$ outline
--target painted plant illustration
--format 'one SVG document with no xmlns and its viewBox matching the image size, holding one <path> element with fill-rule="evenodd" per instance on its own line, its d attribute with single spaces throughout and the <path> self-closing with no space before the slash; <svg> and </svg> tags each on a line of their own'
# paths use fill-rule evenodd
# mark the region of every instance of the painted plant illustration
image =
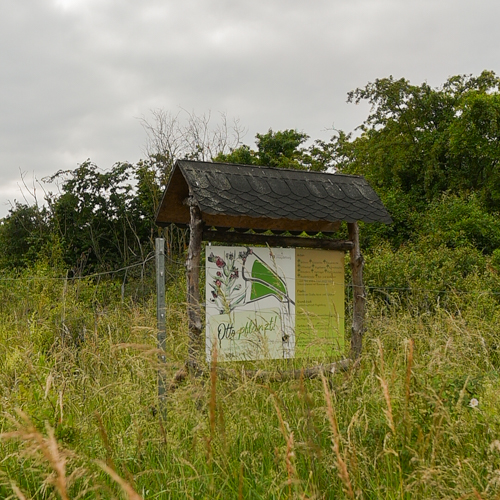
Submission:
<svg viewBox="0 0 500 500">
<path fill-rule="evenodd" d="M 228 314 L 237 307 L 268 297 L 275 297 L 281 303 L 294 304 L 289 295 L 285 279 L 279 275 L 277 265 L 271 266 L 255 253 L 252 249 L 247 247 L 245 251 L 240 251 L 237 257 L 235 252 L 225 253 L 223 257 L 211 253 L 208 257 L 208 261 L 216 264 L 217 270 L 214 275 L 210 275 L 211 296 L 209 300 L 217 306 L 220 314 Z M 241 267 L 241 277 L 244 281 L 245 286 L 243 288 L 240 279 L 240 265 Z M 271 258 L 275 265 L 273 253 L 270 249 Z"/>
<path fill-rule="evenodd" d="M 237 283 L 239 275 L 239 270 L 235 264 L 235 253 L 226 253 L 223 257 L 214 255 L 212 252 L 208 257 L 208 261 L 216 264 L 217 270 L 215 275 L 210 275 L 211 281 L 210 280 L 211 294 L 210 301 L 216 304 L 220 314 L 229 314 L 238 305 L 245 302 L 246 291 L 242 289 L 241 283 Z"/>
<path fill-rule="evenodd" d="M 219 352 L 225 360 L 264 359 L 293 358 L 294 347 L 295 305 L 295 260 L 293 251 L 281 249 L 240 247 L 213 247 L 211 253 L 207 252 L 207 278 L 206 283 L 207 305 L 207 340 L 206 347 L 207 359 L 211 359 L 211 351 L 216 341 Z"/>
</svg>

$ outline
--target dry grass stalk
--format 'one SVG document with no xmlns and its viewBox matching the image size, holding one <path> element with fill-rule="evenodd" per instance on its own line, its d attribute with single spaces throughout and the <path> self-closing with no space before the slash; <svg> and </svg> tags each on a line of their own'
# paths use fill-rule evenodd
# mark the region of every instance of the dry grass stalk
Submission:
<svg viewBox="0 0 500 500">
<path fill-rule="evenodd" d="M 97 460 L 97 464 L 118 484 L 122 489 L 127 496 L 128 500 L 143 500 L 143 497 L 137 493 L 131 485 L 124 479 L 120 476 L 110 467 L 103 462 Z"/>
<path fill-rule="evenodd" d="M 142 353 L 144 357 L 149 357 L 153 358 L 159 354 L 164 354 L 164 350 L 154 347 L 149 344 L 131 343 L 120 343 L 118 344 L 111 345 L 111 350 L 114 351 L 129 349 L 133 349 L 134 350 Z"/>
<path fill-rule="evenodd" d="M 11 482 L 11 487 L 18 500 L 27 500 L 26 496 L 25 496 L 17 485 L 13 482 Z"/>
<path fill-rule="evenodd" d="M 379 348 L 380 364 L 380 376 L 377 376 L 377 378 L 380 382 L 384 397 L 387 406 L 387 410 L 384 410 L 388 423 L 390 429 L 393 435 L 396 435 L 396 433 L 393 415 L 392 406 L 388 385 L 386 380 L 384 376 L 384 367 L 383 348 L 379 338 L 377 340 Z"/>
<path fill-rule="evenodd" d="M 287 441 L 287 445 L 285 457 L 285 463 L 287 468 L 288 480 L 289 493 L 289 497 L 291 497 L 291 490 L 292 484 L 297 475 L 292 461 L 295 455 L 294 450 L 294 435 L 292 431 L 288 437 Z"/>
<path fill-rule="evenodd" d="M 346 459 L 348 460 L 349 469 L 355 478 L 357 477 L 359 472 L 358 465 L 358 453 L 356 445 L 356 440 L 353 434 L 353 428 L 359 423 L 360 417 L 361 409 L 358 409 L 352 417 L 350 422 L 347 428 L 347 433 L 348 455 Z"/>
<path fill-rule="evenodd" d="M 212 440 L 215 432 L 216 416 L 216 397 L 217 375 L 217 350 L 215 342 L 214 346 L 211 359 L 210 376 L 210 398 L 209 407 L 210 429 L 210 436 Z"/>
<path fill-rule="evenodd" d="M 475 496 L 477 500 L 484 500 L 483 498 L 476 489 L 473 490 L 474 496 Z"/>
<path fill-rule="evenodd" d="M 458 410 L 461 406 L 466 393 L 468 384 L 470 380 L 470 375 L 468 375 L 459 394 L 459 397 L 456 404 L 456 409 Z"/>
<path fill-rule="evenodd" d="M 273 401 L 276 411 L 280 425 L 280 429 L 285 439 L 285 441 L 288 441 L 288 434 L 286 426 L 279 406 L 277 400 L 276 394 L 272 390 L 271 392 L 273 395 Z"/>
<path fill-rule="evenodd" d="M 460 496 L 457 500 L 467 500 L 473 498 L 474 498 L 477 500 L 484 500 L 484 496 L 483 498 L 478 491 L 474 488 L 473 489 L 472 493 L 468 493 Z M 498 494 L 497 496 L 494 498 L 498 498 Z"/>
<path fill-rule="evenodd" d="M 217 375 L 217 348 L 214 342 L 211 359 L 210 370 L 210 385 L 209 408 L 209 429 L 210 435 L 206 438 L 207 446 L 207 456 L 209 465 L 211 466 L 212 460 L 212 443 L 215 435 L 216 417 L 216 397 Z"/>
<path fill-rule="evenodd" d="M 331 397 L 326 378 L 322 375 L 322 379 L 326 403 L 327 403 L 327 414 L 333 435 L 332 438 L 333 449 L 336 457 L 336 463 L 339 476 L 343 484 L 345 492 L 349 499 L 354 499 L 355 497 L 347 467 L 340 450 L 340 435 L 336 415 L 331 402 Z"/>
<path fill-rule="evenodd" d="M 238 489 L 238 500 L 243 500 L 243 485 L 244 481 L 243 472 L 244 468 L 243 466 L 243 462 L 240 462 L 239 480 Z"/>
<path fill-rule="evenodd" d="M 99 412 L 95 412 L 95 415 L 98 422 L 99 428 L 99 432 L 103 443 L 106 450 L 106 464 L 115 471 L 116 469 L 113 459 L 113 452 L 110 441 L 100 414 Z"/>
<path fill-rule="evenodd" d="M 291 488 L 293 483 L 298 481 L 297 473 L 292 460 L 295 456 L 294 449 L 294 439 L 293 432 L 288 433 L 287 429 L 287 425 L 284 420 L 279 406 L 276 397 L 273 393 L 273 400 L 276 411 L 280 424 L 280 428 L 287 445 L 285 457 L 285 462 L 287 470 L 288 477 L 287 484 L 288 484 L 289 496 L 291 499 Z"/>
<path fill-rule="evenodd" d="M 215 437 L 216 415 L 216 408 L 217 402 L 216 398 L 217 380 L 217 357 L 218 353 L 216 344 L 214 341 L 210 366 L 210 387 L 209 410 L 209 429 L 210 435 L 206 438 L 207 446 L 207 456 L 210 473 L 210 491 L 212 495 L 214 491 L 214 478 L 212 473 L 213 469 L 213 448 L 212 444 Z"/>
<path fill-rule="evenodd" d="M 58 406 L 60 411 L 59 424 L 62 424 L 63 422 L 63 417 L 64 413 L 63 408 L 63 403 L 64 387 L 63 390 L 59 392 L 58 402 Z"/>
<path fill-rule="evenodd" d="M 24 426 L 20 422 L 14 421 L 18 428 L 16 431 L 0 434 L 0 439 L 18 439 L 25 442 L 31 442 L 34 446 L 29 452 L 34 455 L 38 452 L 40 452 L 54 472 L 54 476 L 47 478 L 54 486 L 58 492 L 62 500 L 69 500 L 68 493 L 68 483 L 66 475 L 66 458 L 65 454 L 60 452 L 57 442 L 54 435 L 54 430 L 46 423 L 47 437 L 45 437 L 38 431 L 24 412 L 18 410 L 18 414 L 23 422 Z"/>
<path fill-rule="evenodd" d="M 406 376 L 405 383 L 405 418 L 408 418 L 409 403 L 410 397 L 410 391 L 412 371 L 413 365 L 414 345 L 414 341 L 410 337 L 408 344 L 409 350 L 408 355 Z"/>
<path fill-rule="evenodd" d="M 405 390 L 404 413 L 404 433 L 405 431 L 404 440 L 406 444 L 410 438 L 411 434 L 411 419 L 410 412 L 411 384 L 412 372 L 413 368 L 414 350 L 414 341 L 410 338 L 408 342 L 408 349 L 407 366 L 405 382 Z"/>
</svg>

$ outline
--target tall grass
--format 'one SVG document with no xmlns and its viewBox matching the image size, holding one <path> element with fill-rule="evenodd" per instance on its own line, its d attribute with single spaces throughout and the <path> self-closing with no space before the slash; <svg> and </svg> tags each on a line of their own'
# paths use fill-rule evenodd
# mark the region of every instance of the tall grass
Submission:
<svg viewBox="0 0 500 500">
<path fill-rule="evenodd" d="M 196 499 L 323 499 L 498 498 L 500 494 L 500 402 L 498 306 L 490 300 L 455 297 L 452 309 L 437 304 L 426 312 L 419 308 L 403 308 L 371 295 L 363 354 L 359 364 L 350 371 L 318 378 L 265 383 L 234 370 L 234 375 L 218 376 L 216 355 L 206 378 L 188 377 L 172 385 L 167 398 L 167 420 L 161 419 L 156 392 L 157 369 L 166 370 L 167 379 L 173 379 L 187 357 L 187 335 L 181 283 L 172 283 L 167 292 L 167 365 L 157 365 L 154 297 L 141 303 L 121 299 L 120 287 L 109 283 L 52 281 L 50 268 L 30 269 L 29 280 L 0 281 L 0 498 L 37 499 L 61 498 Z"/>
</svg>

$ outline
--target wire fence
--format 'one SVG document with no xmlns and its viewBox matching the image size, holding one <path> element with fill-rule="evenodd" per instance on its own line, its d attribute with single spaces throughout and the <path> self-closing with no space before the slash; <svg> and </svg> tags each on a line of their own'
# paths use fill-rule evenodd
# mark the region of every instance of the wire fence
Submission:
<svg viewBox="0 0 500 500">
<path fill-rule="evenodd" d="M 150 254 L 145 259 L 117 269 L 70 276 L 68 272 L 55 276 L 39 275 L 13 276 L 0 276 L 0 283 L 4 282 L 57 281 L 66 282 L 73 281 L 98 280 L 103 277 L 117 277 L 122 274 L 126 278 L 130 270 L 142 268 L 141 279 L 144 279 L 147 264 L 154 262 L 155 258 L 155 254 Z M 500 290 L 459 290 L 454 288 L 442 289 L 436 289 L 428 287 L 379 286 L 365 284 L 364 288 L 367 294 L 379 291 L 382 292 L 443 294 L 466 295 L 476 295 L 479 293 L 486 293 L 496 296 L 500 296 Z M 167 258 L 167 268 L 165 274 L 166 280 L 178 278 L 180 269 L 184 267 L 186 261 L 173 258 Z M 356 286 L 351 283 L 343 283 L 347 293 L 352 293 L 348 291 Z M 205 264 L 198 266 L 201 271 L 205 271 Z M 176 273 L 171 269 L 177 269 Z"/>
<path fill-rule="evenodd" d="M 0 272 L 0 285 L 18 282 L 41 282 L 48 281 L 61 282 L 65 284 L 86 282 L 101 290 L 107 283 L 114 282 L 123 302 L 125 295 L 140 298 L 150 297 L 156 293 L 154 255 L 152 251 L 144 259 L 110 270 L 102 270 L 86 274 L 76 271 L 47 270 L 37 273 L 29 270 L 21 271 L 16 275 Z M 452 286 L 444 288 L 433 287 L 431 282 L 426 286 L 376 285 L 370 279 L 364 287 L 366 299 L 395 306 L 409 305 L 420 309 L 433 308 L 440 300 L 442 305 L 484 295 L 490 296 L 493 301 L 499 301 L 500 290 L 491 289 L 491 285 L 482 290 L 476 289 L 457 289 Z M 166 254 L 165 278 L 167 285 L 180 285 L 180 278 L 184 271 L 185 261 L 183 257 L 188 243 L 186 231 L 175 227 L 164 229 L 163 235 L 165 239 Z M 352 302 L 354 285 L 350 282 L 344 283 L 346 312 L 349 312 Z M 205 262 L 199 265 L 201 294 L 204 295 Z M 349 280 L 349 273 L 346 271 L 346 279 Z"/>
<path fill-rule="evenodd" d="M 27 276 L 5 277 L 0 276 L 0 282 L 19 281 L 34 281 L 38 280 L 42 281 L 47 280 L 63 281 L 74 280 L 84 280 L 102 277 L 103 276 L 115 276 L 122 272 L 127 272 L 128 270 L 140 267 L 144 267 L 150 261 L 154 260 L 154 255 L 147 257 L 145 260 L 126 266 L 114 270 L 98 272 L 85 275 L 63 276 Z"/>
</svg>

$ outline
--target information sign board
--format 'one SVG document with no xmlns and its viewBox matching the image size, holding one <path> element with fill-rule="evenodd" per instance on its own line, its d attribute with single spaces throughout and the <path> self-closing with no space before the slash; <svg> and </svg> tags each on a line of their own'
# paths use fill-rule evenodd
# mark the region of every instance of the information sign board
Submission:
<svg viewBox="0 0 500 500">
<path fill-rule="evenodd" d="M 210 246 L 206 249 L 206 357 L 209 362 L 215 346 L 219 361 L 241 360 L 284 359 L 299 357 L 311 357 L 342 352 L 344 344 L 344 253 L 329 250 L 282 248 Z"/>
</svg>

